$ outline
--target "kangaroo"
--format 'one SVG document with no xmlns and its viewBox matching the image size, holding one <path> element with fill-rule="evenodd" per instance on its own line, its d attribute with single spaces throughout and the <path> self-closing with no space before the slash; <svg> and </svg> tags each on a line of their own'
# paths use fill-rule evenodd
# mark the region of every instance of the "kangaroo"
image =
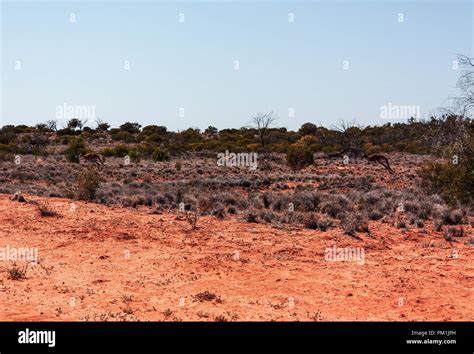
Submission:
<svg viewBox="0 0 474 354">
<path fill-rule="evenodd" d="M 376 162 L 380 164 L 386 168 L 390 174 L 393 174 L 394 172 L 392 168 L 390 166 L 388 160 L 385 156 L 377 154 L 372 155 L 368 156 L 364 153 L 362 157 L 366 159 L 370 162 Z"/>
<path fill-rule="evenodd" d="M 87 161 L 89 162 L 93 162 L 97 164 L 97 166 L 104 165 L 105 163 L 105 159 L 102 155 L 94 153 L 88 153 L 81 156 L 83 158 Z"/>
</svg>

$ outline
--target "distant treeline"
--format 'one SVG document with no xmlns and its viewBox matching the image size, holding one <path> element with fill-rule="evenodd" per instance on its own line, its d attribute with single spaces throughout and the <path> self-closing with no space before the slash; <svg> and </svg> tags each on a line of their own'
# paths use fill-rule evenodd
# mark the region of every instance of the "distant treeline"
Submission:
<svg viewBox="0 0 474 354">
<path fill-rule="evenodd" d="M 227 150 L 235 152 L 247 151 L 287 153 L 294 146 L 305 148 L 314 153 L 319 152 L 332 153 L 343 152 L 350 154 L 385 152 L 402 152 L 416 154 L 439 154 L 444 146 L 452 144 L 461 124 L 467 133 L 472 137 L 473 127 L 473 120 L 453 115 L 446 115 L 421 121 L 410 119 L 404 123 L 387 123 L 381 126 L 373 126 L 361 127 L 353 123 L 343 122 L 331 129 L 306 122 L 296 131 L 273 127 L 247 127 L 236 129 L 218 129 L 212 126 L 202 131 L 192 128 L 177 132 L 168 131 L 165 126 L 151 125 L 143 127 L 138 123 L 126 122 L 118 128 L 111 128 L 107 123 L 99 122 L 96 128 L 86 127 L 80 119 L 71 119 L 65 128 L 57 129 L 54 121 L 32 127 L 21 125 L 16 126 L 8 125 L 0 128 L 0 154 L 46 154 L 48 145 L 68 144 L 78 139 L 93 145 L 96 139 L 106 140 L 113 144 L 130 147 L 140 145 L 140 149 L 153 153 L 153 148 L 158 147 L 164 152 L 185 151 L 200 151 L 221 152 Z"/>
</svg>

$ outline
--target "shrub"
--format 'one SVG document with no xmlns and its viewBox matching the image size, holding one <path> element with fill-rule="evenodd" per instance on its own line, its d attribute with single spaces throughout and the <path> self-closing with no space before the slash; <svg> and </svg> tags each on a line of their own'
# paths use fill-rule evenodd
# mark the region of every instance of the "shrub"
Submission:
<svg viewBox="0 0 474 354">
<path fill-rule="evenodd" d="M 187 222 L 191 225 L 192 230 L 195 230 L 197 227 L 197 223 L 200 216 L 198 211 L 188 211 L 186 214 L 186 218 Z"/>
<path fill-rule="evenodd" d="M 290 146 L 286 155 L 288 165 L 294 170 L 298 170 L 310 165 L 314 162 L 313 154 L 312 150 L 308 147 L 299 145 Z"/>
<path fill-rule="evenodd" d="M 135 123 L 127 122 L 121 125 L 120 126 L 120 130 L 126 132 L 133 134 L 135 133 L 139 133 L 140 131 L 141 126 L 139 123 Z"/>
<path fill-rule="evenodd" d="M 423 228 L 424 226 L 424 224 L 422 220 L 418 219 L 415 221 L 415 225 L 419 228 Z"/>
<path fill-rule="evenodd" d="M 222 299 L 220 297 L 213 293 L 208 291 L 203 291 L 205 292 L 200 292 L 192 297 L 200 302 L 208 301 L 215 301 L 219 303 L 222 303 Z"/>
<path fill-rule="evenodd" d="M 308 212 L 316 211 L 319 206 L 321 199 L 321 197 L 318 193 L 314 192 L 299 192 L 295 193 L 294 198 L 295 209 L 299 211 L 303 211 Z"/>
<path fill-rule="evenodd" d="M 212 211 L 212 215 L 220 219 L 224 219 L 225 215 L 225 209 L 223 205 L 222 204 L 218 204 Z"/>
<path fill-rule="evenodd" d="M 471 205 L 474 201 L 474 157 L 469 159 L 462 160 L 455 164 L 451 162 L 439 163 L 429 163 L 420 169 L 418 173 L 422 180 L 422 187 L 429 192 L 434 193 L 440 193 L 444 200 L 448 203 L 452 205 L 458 202 L 467 205 Z"/>
<path fill-rule="evenodd" d="M 141 155 L 139 151 L 135 150 L 130 150 L 128 153 L 129 158 L 133 161 L 135 162 L 139 162 L 141 159 Z"/>
<path fill-rule="evenodd" d="M 332 225 L 332 222 L 326 218 L 322 218 L 314 214 L 312 214 L 308 216 L 305 216 L 303 224 L 307 229 L 311 229 L 314 230 L 318 229 L 323 232 L 328 230 Z"/>
<path fill-rule="evenodd" d="M 447 215 L 446 214 L 444 220 L 446 224 L 451 225 L 455 225 L 462 224 L 464 220 L 464 214 L 462 210 L 456 209 L 455 210 L 451 210 Z"/>
<path fill-rule="evenodd" d="M 259 215 L 260 219 L 264 221 L 264 222 L 271 223 L 275 216 L 271 211 L 261 211 Z"/>
<path fill-rule="evenodd" d="M 369 219 L 374 221 L 379 220 L 384 216 L 377 210 L 373 210 L 368 213 L 368 215 Z"/>
<path fill-rule="evenodd" d="M 118 157 L 122 158 L 126 156 L 130 153 L 130 149 L 126 145 L 120 144 L 112 148 L 106 148 L 101 151 L 101 154 L 106 157 Z"/>
<path fill-rule="evenodd" d="M 155 148 L 151 156 L 154 161 L 168 161 L 170 158 L 169 154 L 166 150 L 159 148 Z"/>
<path fill-rule="evenodd" d="M 250 223 L 257 223 L 257 214 L 256 212 L 252 210 L 249 210 L 245 212 L 244 217 L 245 220 Z"/>
<path fill-rule="evenodd" d="M 43 155 L 47 154 L 46 148 L 49 143 L 49 141 L 47 137 L 41 134 L 28 134 L 21 137 L 19 144 L 19 148 L 20 152 L 24 154 Z"/>
<path fill-rule="evenodd" d="M 135 136 L 130 133 L 126 131 L 120 131 L 112 130 L 112 139 L 115 141 L 121 141 L 127 143 L 131 143 L 136 142 L 136 140 Z"/>
<path fill-rule="evenodd" d="M 315 230 L 319 228 L 319 221 L 314 215 L 310 215 L 310 216 L 305 218 L 304 225 L 307 229 L 310 229 Z"/>
<path fill-rule="evenodd" d="M 20 192 L 17 192 L 9 199 L 13 201 L 17 201 L 22 203 L 26 203 L 26 199 L 24 197 Z"/>
<path fill-rule="evenodd" d="M 101 179 L 97 171 L 92 168 L 90 168 L 83 171 L 79 176 L 77 181 L 78 187 L 78 195 L 79 199 L 91 201 L 95 199 L 96 194 L 101 182 Z"/>
<path fill-rule="evenodd" d="M 322 232 L 326 231 L 332 226 L 332 222 L 329 220 L 325 218 L 320 218 L 318 221 L 318 227 Z"/>
<path fill-rule="evenodd" d="M 406 220 L 402 218 L 399 218 L 395 220 L 394 225 L 394 226 L 398 228 L 403 228 L 404 230 L 407 226 Z"/>
<path fill-rule="evenodd" d="M 444 224 L 442 220 L 438 219 L 437 219 L 435 220 L 434 221 L 433 226 L 434 230 L 438 232 L 441 231 Z"/>
<path fill-rule="evenodd" d="M 331 217 L 337 219 L 341 219 L 347 211 L 348 212 L 353 211 L 353 206 L 350 202 L 345 196 L 339 195 L 328 195 L 328 199 L 321 203 L 321 212 L 325 213 Z"/>
<path fill-rule="evenodd" d="M 15 280 L 21 280 L 26 278 L 27 269 L 28 267 L 28 263 L 27 263 L 22 267 L 20 267 L 15 264 L 10 268 L 7 269 L 8 279 Z"/>
<path fill-rule="evenodd" d="M 40 216 L 45 217 L 54 217 L 59 216 L 58 212 L 57 212 L 51 208 L 47 202 L 41 203 L 36 204 L 36 206 Z"/>
<path fill-rule="evenodd" d="M 464 235 L 464 229 L 461 227 L 458 228 L 454 227 L 450 227 L 445 230 L 444 236 L 447 237 L 452 237 L 450 236 L 459 237 L 463 237 Z"/>
<path fill-rule="evenodd" d="M 79 163 L 79 160 L 80 156 L 86 154 L 88 150 L 87 149 L 83 140 L 79 138 L 76 138 L 71 140 L 68 147 L 64 152 L 65 155 L 68 161 L 75 163 Z"/>
<path fill-rule="evenodd" d="M 368 226 L 364 219 L 362 215 L 358 214 L 354 214 L 356 215 L 348 215 L 343 218 L 340 225 L 344 232 L 348 235 L 355 237 L 355 232 L 369 232 Z"/>
<path fill-rule="evenodd" d="M 435 213 L 436 218 L 443 224 L 448 225 L 456 225 L 464 223 L 464 213 L 463 211 L 459 209 L 455 209 L 451 210 L 449 208 L 443 207 L 442 208 L 438 208 Z"/>
</svg>

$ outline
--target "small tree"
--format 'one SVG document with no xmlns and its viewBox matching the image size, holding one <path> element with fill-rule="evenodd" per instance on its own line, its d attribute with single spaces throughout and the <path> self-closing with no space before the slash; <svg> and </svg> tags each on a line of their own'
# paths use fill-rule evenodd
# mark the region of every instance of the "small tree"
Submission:
<svg viewBox="0 0 474 354">
<path fill-rule="evenodd" d="M 213 126 L 209 126 L 209 127 L 205 129 L 204 133 L 209 136 L 216 136 L 218 134 L 218 130 L 217 128 Z"/>
<path fill-rule="evenodd" d="M 361 127 L 354 121 L 346 121 L 342 118 L 334 128 L 337 133 L 335 136 L 337 144 L 341 145 L 343 150 L 342 152 L 350 154 L 354 156 L 360 155 L 362 152 L 362 148 L 363 144 Z"/>
<path fill-rule="evenodd" d="M 265 147 L 266 143 L 265 138 L 267 134 L 269 128 L 278 118 L 278 116 L 273 112 L 275 111 L 271 111 L 267 113 L 259 113 L 256 115 L 252 117 L 252 122 L 253 120 L 254 125 L 258 132 L 260 141 L 262 147 Z"/>
<path fill-rule="evenodd" d="M 125 131 L 131 134 L 138 133 L 140 132 L 141 126 L 139 123 L 135 123 L 127 122 L 120 126 L 120 130 Z"/>
<path fill-rule="evenodd" d="M 318 129 L 316 125 L 312 123 L 308 122 L 309 123 L 304 123 L 300 128 L 298 132 L 300 134 L 303 136 L 308 135 L 314 135 L 317 133 Z"/>
<path fill-rule="evenodd" d="M 55 120 L 48 120 L 46 123 L 46 124 L 48 128 L 49 129 L 55 131 L 57 131 L 57 121 Z"/>
<path fill-rule="evenodd" d="M 454 98 L 454 100 L 456 107 L 460 113 L 461 116 L 466 116 L 474 110 L 474 58 L 470 58 L 465 55 L 458 55 L 458 63 L 463 69 L 457 83 L 457 87 L 462 91 L 460 96 Z"/>
<path fill-rule="evenodd" d="M 66 127 L 72 130 L 82 130 L 82 129 L 87 122 L 87 120 L 84 120 L 84 121 L 77 118 L 72 118 L 74 119 L 69 120 Z"/>
<path fill-rule="evenodd" d="M 460 96 L 454 99 L 456 113 L 447 114 L 438 119 L 432 119 L 429 123 L 430 142 L 434 142 L 433 149 L 449 159 L 445 162 L 433 162 L 423 166 L 419 173 L 422 178 L 422 186 L 432 192 L 441 194 L 448 203 L 455 204 L 460 202 L 466 205 L 472 206 L 474 202 L 474 124 L 472 120 L 465 116 L 474 110 L 474 60 L 465 56 L 459 56 L 459 62 L 463 69 L 457 85 L 461 91 Z"/>
</svg>

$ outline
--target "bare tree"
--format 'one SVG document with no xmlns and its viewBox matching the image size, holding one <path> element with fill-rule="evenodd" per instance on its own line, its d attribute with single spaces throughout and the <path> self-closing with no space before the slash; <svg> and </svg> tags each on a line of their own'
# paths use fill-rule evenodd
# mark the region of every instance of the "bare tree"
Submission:
<svg viewBox="0 0 474 354">
<path fill-rule="evenodd" d="M 47 128 L 55 131 L 57 130 L 57 120 L 48 120 L 46 123 Z"/>
<path fill-rule="evenodd" d="M 454 98 L 455 105 L 459 112 L 462 117 L 470 114 L 474 109 L 474 58 L 470 58 L 465 55 L 458 55 L 458 63 L 463 69 L 457 83 L 457 87 L 462 91 L 460 96 Z"/>
<path fill-rule="evenodd" d="M 339 122 L 332 128 L 338 133 L 335 137 L 336 141 L 334 142 L 342 146 L 342 151 L 336 154 L 340 155 L 343 153 L 347 153 L 353 156 L 359 156 L 363 152 L 362 149 L 363 142 L 362 141 L 362 135 L 361 126 L 354 121 L 356 120 L 348 121 L 345 120 L 340 118 Z"/>
<path fill-rule="evenodd" d="M 265 147 L 266 141 L 265 143 L 265 138 L 267 134 L 267 132 L 269 128 L 278 118 L 277 114 L 273 111 L 269 111 L 271 112 L 263 113 L 259 113 L 253 116 L 252 117 L 252 121 L 254 125 L 254 126 L 258 131 L 260 142 L 262 145 L 262 147 Z"/>
<path fill-rule="evenodd" d="M 454 154 L 464 156 L 469 149 L 472 138 L 472 130 L 470 134 L 468 126 L 472 125 L 469 117 L 474 111 L 474 58 L 469 58 L 468 56 L 459 54 L 458 57 L 458 64 L 462 69 L 456 85 L 460 91 L 459 96 L 451 97 L 452 104 L 448 107 L 441 108 L 442 115 L 438 118 L 432 117 L 430 121 L 425 122 L 428 128 L 425 137 L 428 143 L 436 153 L 443 153 L 450 156 Z"/>
</svg>

